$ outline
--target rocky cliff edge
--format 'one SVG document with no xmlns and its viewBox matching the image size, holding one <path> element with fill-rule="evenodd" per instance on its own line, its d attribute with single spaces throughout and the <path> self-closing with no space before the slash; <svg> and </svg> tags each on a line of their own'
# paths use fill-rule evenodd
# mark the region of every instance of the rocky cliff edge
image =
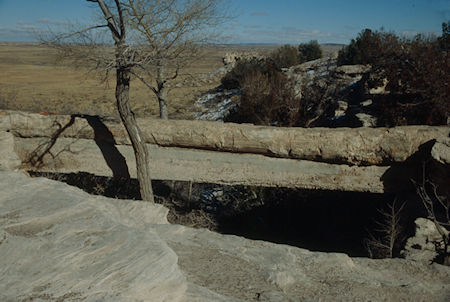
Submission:
<svg viewBox="0 0 450 302">
<path fill-rule="evenodd" d="M 450 268 L 436 264 L 426 264 L 403 259 L 379 260 L 351 258 L 344 254 L 312 252 L 298 248 L 218 234 L 205 230 L 169 224 L 166 219 L 167 209 L 159 205 L 129 200 L 117 200 L 88 194 L 80 190 L 58 182 L 42 178 L 30 178 L 21 172 L 2 171 L 0 177 L 0 301 L 450 301 Z"/>
</svg>

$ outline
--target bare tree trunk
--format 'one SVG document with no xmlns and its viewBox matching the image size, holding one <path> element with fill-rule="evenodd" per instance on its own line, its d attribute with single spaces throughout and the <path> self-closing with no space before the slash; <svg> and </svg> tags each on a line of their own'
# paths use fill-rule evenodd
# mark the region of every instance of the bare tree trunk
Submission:
<svg viewBox="0 0 450 302">
<path fill-rule="evenodd" d="M 130 77 L 131 73 L 130 68 L 126 66 L 126 56 L 124 52 L 126 45 L 117 45 L 116 59 L 118 64 L 116 71 L 116 95 L 117 107 L 122 121 L 130 138 L 136 160 L 137 176 L 140 187 L 141 198 L 146 201 L 154 202 L 149 163 L 149 156 L 147 148 L 143 139 L 142 138 L 142 133 L 137 124 L 134 114 L 131 110 L 129 103 L 129 97 Z"/>
<path fill-rule="evenodd" d="M 160 116 L 161 119 L 168 120 L 167 101 L 167 87 L 165 86 L 166 82 L 165 77 L 166 76 L 165 71 L 166 73 L 165 66 L 166 62 L 163 60 L 161 60 L 158 65 L 157 70 L 157 76 L 156 80 L 157 84 L 157 96 L 159 104 Z"/>
<path fill-rule="evenodd" d="M 159 90 L 158 94 L 158 98 L 160 114 L 160 118 L 166 120 L 168 120 L 167 100 L 167 92 L 165 87 L 163 87 Z"/>
</svg>

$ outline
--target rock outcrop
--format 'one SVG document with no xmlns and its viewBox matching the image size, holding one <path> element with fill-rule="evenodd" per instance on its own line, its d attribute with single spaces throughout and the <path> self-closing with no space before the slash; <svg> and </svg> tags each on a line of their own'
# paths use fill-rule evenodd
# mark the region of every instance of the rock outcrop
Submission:
<svg viewBox="0 0 450 302">
<path fill-rule="evenodd" d="M 4 131 L 0 131 L 0 171 L 7 170 L 15 170 L 20 168 L 22 162 L 18 156 L 14 149 L 14 137 L 12 133 Z"/>
<path fill-rule="evenodd" d="M 307 62 L 285 69 L 284 72 L 288 78 L 293 79 L 295 82 L 296 95 L 302 98 L 302 90 L 310 86 L 315 85 L 326 88 L 327 97 L 336 97 L 335 94 L 355 84 L 362 79 L 363 75 L 370 70 L 370 66 L 364 65 L 359 65 L 337 66 L 336 57 L 326 57 L 323 58 Z"/>
<path fill-rule="evenodd" d="M 450 165 L 450 137 L 438 137 L 431 151 L 431 154 L 433 158 L 437 161 L 442 164 Z"/>
<path fill-rule="evenodd" d="M 238 89 L 230 90 L 224 90 L 219 88 L 209 92 L 201 97 L 196 101 L 194 105 L 199 110 L 194 114 L 195 120 L 218 121 L 223 122 L 225 119 L 236 111 L 240 101 L 240 93 Z"/>
<path fill-rule="evenodd" d="M 232 52 L 226 53 L 222 59 L 224 65 L 231 69 L 233 67 L 234 67 L 239 60 L 261 59 L 265 58 L 259 54 L 259 53 L 251 51 L 246 51 L 248 52 Z"/>
<path fill-rule="evenodd" d="M 238 154 L 178 148 L 159 147 L 147 144 L 150 155 L 150 169 L 154 180 L 171 180 L 236 185 L 250 185 L 272 187 L 283 187 L 336 190 L 380 193 L 384 191 L 383 174 L 390 168 L 373 166 L 363 167 L 340 165 L 300 160 L 272 158 L 254 154 Z M 102 176 L 131 177 L 136 179 L 136 168 L 134 152 L 131 146 L 125 145 L 117 146 L 86 139 L 61 138 L 51 145 L 51 149 L 46 153 L 42 146 L 49 146 L 49 140 L 44 138 L 29 139 L 15 138 L 15 144 L 19 156 L 24 164 L 23 169 L 43 172 L 64 173 L 86 172 Z"/>
<path fill-rule="evenodd" d="M 439 233 L 434 222 L 428 219 L 422 218 L 417 218 L 415 221 L 415 235 L 407 240 L 403 254 L 406 259 L 417 261 L 421 261 L 425 263 L 432 263 L 438 255 L 436 248 L 437 247 L 443 248 L 442 236 Z M 445 232 L 447 237 L 449 232 L 444 228 L 441 229 Z"/>
<path fill-rule="evenodd" d="M 42 178 L 31 179 L 19 172 L 0 172 L 0 256 L 0 301 L 7 301 L 254 301 L 448 301 L 450 297 L 450 268 L 436 264 L 430 265 L 415 261 L 398 259 L 375 260 L 348 257 L 344 254 L 311 252 L 303 249 L 214 233 L 209 231 L 168 224 L 166 219 L 167 209 L 158 205 L 136 201 L 111 199 L 90 195 L 67 185 Z"/>
<path fill-rule="evenodd" d="M 321 114 L 324 115 L 322 125 L 329 127 L 355 126 L 372 127 L 376 126 L 376 118 L 366 110 L 369 106 L 365 103 L 365 99 L 355 103 L 352 95 L 359 89 L 358 87 L 364 76 L 369 72 L 371 67 L 367 65 L 351 65 L 337 66 L 336 56 L 332 56 L 311 61 L 285 69 L 284 72 L 288 78 L 294 80 L 294 92 L 297 97 L 301 98 L 312 93 L 314 98 L 324 102 L 328 103 L 328 107 L 335 107 L 334 112 L 325 112 Z"/>
</svg>

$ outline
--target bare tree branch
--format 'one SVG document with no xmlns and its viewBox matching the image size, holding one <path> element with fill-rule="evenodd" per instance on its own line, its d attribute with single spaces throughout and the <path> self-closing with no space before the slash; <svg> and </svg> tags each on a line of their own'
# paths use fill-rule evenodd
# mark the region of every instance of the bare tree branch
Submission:
<svg viewBox="0 0 450 302">
<path fill-rule="evenodd" d="M 442 238 L 443 248 L 440 252 L 444 257 L 444 264 L 450 265 L 450 252 L 449 248 L 450 244 L 450 233 L 448 232 L 450 228 L 450 198 L 447 196 L 440 196 L 437 185 L 427 178 L 426 169 L 426 163 L 423 163 L 422 168 L 422 181 L 419 183 L 412 179 L 411 180 L 416 187 L 416 191 L 419 196 L 429 218 L 433 222 L 437 230 Z M 431 189 L 432 194 L 427 193 Z"/>
<path fill-rule="evenodd" d="M 387 210 L 379 210 L 379 212 L 382 216 L 380 221 L 376 221 L 377 229 L 375 230 L 379 236 L 377 237 L 369 233 L 369 237 L 366 241 L 366 247 L 371 255 L 372 256 L 383 258 L 385 257 L 392 258 L 395 256 L 395 250 L 396 246 L 401 239 L 404 230 L 401 222 L 401 218 L 405 203 L 402 203 L 399 207 L 397 204 L 397 200 L 393 200 L 392 204 L 388 204 Z"/>
<path fill-rule="evenodd" d="M 103 71 L 107 76 L 113 69 L 116 73 L 116 88 L 115 93 L 118 112 L 128 134 L 134 150 L 137 164 L 137 173 L 142 199 L 153 201 L 148 151 L 142 138 L 143 134 L 137 124 L 129 102 L 130 82 L 133 76 L 140 80 L 158 99 L 161 118 L 168 119 L 167 102 L 168 92 L 170 88 L 169 82 L 177 78 L 181 70 L 191 63 L 201 45 L 211 37 L 208 33 L 214 24 L 218 21 L 222 11 L 217 8 L 227 0 L 85 0 L 96 4 L 97 8 L 101 13 L 101 23 L 106 22 L 106 24 L 89 26 L 60 35 L 53 35 L 53 39 L 43 39 L 43 43 L 57 50 L 60 57 L 72 63 L 73 66 L 87 68 L 96 71 Z M 101 43 L 110 34 L 114 42 L 112 46 L 110 41 Z M 108 28 L 108 31 L 101 31 L 100 28 Z"/>
<path fill-rule="evenodd" d="M 97 0 L 94 2 L 97 2 L 103 13 L 106 21 L 108 22 L 108 26 L 113 36 L 115 43 L 119 43 L 121 39 L 121 35 L 119 32 L 117 25 L 111 12 L 109 8 L 105 4 L 103 0 Z M 117 1 L 115 1 L 118 11 L 122 11 L 120 9 L 120 3 Z"/>
</svg>

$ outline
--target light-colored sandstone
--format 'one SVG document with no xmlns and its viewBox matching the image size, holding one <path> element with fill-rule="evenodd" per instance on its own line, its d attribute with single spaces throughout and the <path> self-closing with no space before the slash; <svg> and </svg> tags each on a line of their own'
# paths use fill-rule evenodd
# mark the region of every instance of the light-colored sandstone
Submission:
<svg viewBox="0 0 450 302">
<path fill-rule="evenodd" d="M 439 233 L 434 222 L 428 219 L 422 218 L 417 218 L 415 221 L 415 236 L 408 238 L 403 254 L 406 259 L 423 262 L 428 264 L 432 262 L 438 255 L 436 251 L 436 246 L 443 246 L 442 237 Z M 444 232 L 448 235 L 449 232 L 444 228 L 442 228 L 443 232 Z"/>
<path fill-rule="evenodd" d="M 0 131 L 0 171 L 5 170 L 15 170 L 20 168 L 22 162 L 19 158 L 14 149 L 14 135 L 9 132 L 4 131 Z"/>
<path fill-rule="evenodd" d="M 431 153 L 432 157 L 440 163 L 450 165 L 450 137 L 439 137 L 436 141 L 432 148 Z"/>
<path fill-rule="evenodd" d="M 401 259 L 373 260 L 361 258 L 351 258 L 344 254 L 311 252 L 304 249 L 218 234 L 206 230 L 168 224 L 166 218 L 167 211 L 164 207 L 139 201 L 119 200 L 91 196 L 78 189 L 42 178 L 31 179 L 18 172 L 0 172 L 0 296 L 0 301 L 122 301 L 126 302 L 149 301 L 325 301 L 448 301 L 450 297 L 450 267 Z"/>
<path fill-rule="evenodd" d="M 348 75 L 359 75 L 364 74 L 370 71 L 371 67 L 370 65 L 342 65 L 336 68 L 336 73 L 340 73 Z"/>
</svg>

